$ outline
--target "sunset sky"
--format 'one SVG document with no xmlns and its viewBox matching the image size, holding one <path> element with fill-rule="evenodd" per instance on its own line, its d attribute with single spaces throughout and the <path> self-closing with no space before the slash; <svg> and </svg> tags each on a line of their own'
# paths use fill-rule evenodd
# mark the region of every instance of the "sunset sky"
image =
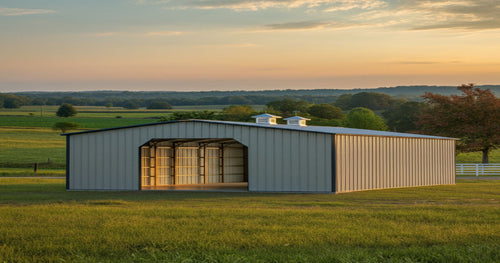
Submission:
<svg viewBox="0 0 500 263">
<path fill-rule="evenodd" d="M 93 90 L 259 90 L 263 89 L 366 88 L 402 85 L 459 85 L 463 83 L 500 84 L 500 0 L 421 1 L 417 0 L 265 0 L 257 1 L 233 0 L 0 0 L 0 92 L 14 91 Z"/>
</svg>

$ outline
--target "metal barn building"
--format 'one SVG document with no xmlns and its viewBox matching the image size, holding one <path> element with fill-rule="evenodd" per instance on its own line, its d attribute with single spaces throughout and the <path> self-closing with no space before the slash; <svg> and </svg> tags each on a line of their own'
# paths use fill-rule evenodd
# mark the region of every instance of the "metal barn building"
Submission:
<svg viewBox="0 0 500 263">
<path fill-rule="evenodd" d="M 334 127 L 305 126 L 305 119 L 291 118 L 288 125 L 278 125 L 264 119 L 273 115 L 259 115 L 256 123 L 197 120 L 174 121 L 64 134 L 67 141 L 67 177 L 66 186 L 68 190 L 158 190 L 181 189 L 206 189 L 210 186 L 260 192 L 312 192 L 335 193 L 373 189 L 449 184 L 455 184 L 455 139 L 442 137 Z M 197 188 L 184 188 L 188 186 Z"/>
</svg>

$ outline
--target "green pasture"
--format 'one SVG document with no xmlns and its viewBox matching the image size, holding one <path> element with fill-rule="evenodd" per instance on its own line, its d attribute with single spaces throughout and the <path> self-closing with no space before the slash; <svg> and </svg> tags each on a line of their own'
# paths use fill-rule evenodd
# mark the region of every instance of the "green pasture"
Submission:
<svg viewBox="0 0 500 263">
<path fill-rule="evenodd" d="M 12 128 L 0 127 L 0 167 L 23 168 L 33 167 L 33 163 L 40 163 L 41 167 L 48 168 L 65 168 L 65 138 L 55 131 L 45 128 Z"/>
<path fill-rule="evenodd" d="M 148 109 L 144 108 L 134 109 L 127 109 L 120 107 L 89 106 L 73 106 L 78 110 L 78 114 L 83 113 L 112 113 L 110 114 L 119 113 L 127 114 L 142 113 L 167 113 L 175 111 L 201 111 L 205 110 L 212 111 L 220 111 L 229 105 L 184 105 L 182 106 L 172 106 L 172 109 Z M 54 116 L 59 106 L 23 106 L 16 109 L 6 109 L 4 108 L 0 109 L 0 115 L 12 115 L 16 116 L 25 115 L 48 116 Z M 263 109 L 264 105 L 250 105 L 257 110 Z"/>
<path fill-rule="evenodd" d="M 64 168 L 44 168 L 44 164 L 40 164 L 40 169 L 39 167 L 37 171 L 35 174 L 33 167 L 27 168 L 4 168 L 0 167 L 0 177 L 4 176 L 7 177 L 24 177 L 29 176 L 46 177 L 44 176 L 51 177 L 55 176 L 58 177 L 63 177 L 67 174 L 66 173 Z"/>
<path fill-rule="evenodd" d="M 221 111 L 226 105 L 204 105 L 202 106 L 183 106 L 168 110 L 149 110 L 145 109 L 129 110 L 121 108 L 111 108 L 91 106 L 77 106 L 78 113 L 76 116 L 68 118 L 56 117 L 57 106 L 43 106 L 42 111 L 39 106 L 24 106 L 18 109 L 0 109 L 0 127 L 52 127 L 55 122 L 68 121 L 79 123 L 82 129 L 89 129 L 106 128 L 157 122 L 159 117 L 168 117 L 172 112 L 179 111 L 197 111 L 201 110 L 216 111 Z"/>
<path fill-rule="evenodd" d="M 0 127 L 35 127 L 50 128 L 57 122 L 61 122 L 66 121 L 78 123 L 82 129 L 95 129 L 116 127 L 149 123 L 158 122 L 158 119 L 148 118 L 149 119 L 141 118 L 95 118 L 73 117 L 64 118 L 60 117 L 48 117 L 26 116 L 0 116 Z"/>
<path fill-rule="evenodd" d="M 142 118 L 164 116 L 176 111 L 221 111 L 225 108 L 230 106 L 226 105 L 184 105 L 182 106 L 174 106 L 170 109 L 160 110 L 162 109 L 151 109 L 151 110 L 143 108 L 137 109 L 126 109 L 119 107 L 115 107 L 85 106 L 75 106 L 78 112 L 77 117 L 112 117 L 121 116 L 125 118 Z M 21 108 L 15 109 L 0 109 L 0 116 L 26 116 L 49 117 L 54 117 L 59 106 L 22 106 Z M 260 111 L 264 109 L 265 105 L 251 105 L 256 111 Z"/>
<path fill-rule="evenodd" d="M 482 153 L 480 152 L 471 152 L 469 153 L 459 153 L 456 157 L 456 162 L 459 163 L 481 163 L 482 161 Z M 497 149 L 492 151 L 489 155 L 489 162 L 492 163 L 500 163 L 500 149 Z"/>
<path fill-rule="evenodd" d="M 500 262 L 500 212 L 498 208 L 500 200 L 500 181 L 460 181 L 455 185 L 379 190 L 341 194 L 279 194 L 192 192 L 71 192 L 66 192 L 64 180 L 52 179 L 0 179 L 0 262 L 302 262 Z"/>
</svg>

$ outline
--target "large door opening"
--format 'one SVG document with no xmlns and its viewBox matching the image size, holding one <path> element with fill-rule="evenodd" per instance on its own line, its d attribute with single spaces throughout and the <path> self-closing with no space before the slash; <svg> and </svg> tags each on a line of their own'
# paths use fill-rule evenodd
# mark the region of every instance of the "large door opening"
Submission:
<svg viewBox="0 0 500 263">
<path fill-rule="evenodd" d="M 248 191 L 248 186 L 247 147 L 233 139 L 154 139 L 140 147 L 141 171 L 141 190 L 207 190 Z"/>
</svg>

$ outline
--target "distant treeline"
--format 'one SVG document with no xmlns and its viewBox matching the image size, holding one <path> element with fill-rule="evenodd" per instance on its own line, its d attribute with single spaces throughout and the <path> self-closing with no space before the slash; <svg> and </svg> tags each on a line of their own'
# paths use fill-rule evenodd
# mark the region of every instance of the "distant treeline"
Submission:
<svg viewBox="0 0 500 263">
<path fill-rule="evenodd" d="M 305 101 L 316 104 L 324 103 L 335 104 L 343 109 L 348 109 L 358 105 L 372 104 L 370 108 L 376 110 L 389 108 L 392 99 L 422 100 L 420 96 L 427 92 L 445 95 L 458 94 L 456 87 L 452 86 L 400 86 L 388 88 L 340 90 L 340 89 L 292 90 L 237 91 L 216 91 L 194 92 L 149 91 L 145 92 L 115 91 L 54 92 L 21 92 L 5 94 L 0 94 L 0 108 L 15 108 L 25 105 L 60 105 L 64 103 L 80 106 L 105 106 L 122 107 L 131 109 L 143 107 L 150 108 L 164 108 L 170 106 L 201 105 L 264 105 L 270 102 L 286 98 Z M 500 85 L 476 86 L 483 89 L 490 89 L 493 93 L 500 94 Z M 359 104 L 359 100 L 366 101 Z"/>
<path fill-rule="evenodd" d="M 0 94 L 0 108 L 17 108 L 24 105 L 60 105 L 64 103 L 68 103 L 77 106 L 98 106 L 121 107 L 129 109 L 146 108 L 160 108 L 158 107 L 150 107 L 153 105 L 166 104 L 174 106 L 199 105 L 264 105 L 272 101 L 287 98 L 298 100 L 305 100 L 311 103 L 332 103 L 336 100 L 337 96 L 315 96 L 305 95 L 301 96 L 297 95 L 291 96 L 264 96 L 258 95 L 238 96 L 216 97 L 205 97 L 197 99 L 181 98 L 173 98 L 161 96 L 154 98 L 145 99 L 141 98 L 133 98 L 129 99 L 125 98 L 82 98 L 66 96 L 62 97 L 42 97 L 20 96 L 9 94 Z"/>
<path fill-rule="evenodd" d="M 65 97 L 80 98 L 106 99 L 110 98 L 129 99 L 146 99 L 163 98 L 196 100 L 208 97 L 230 97 L 241 96 L 246 97 L 259 96 L 270 97 L 299 96 L 310 96 L 314 97 L 333 96 L 337 96 L 348 93 L 353 94 L 363 92 L 374 92 L 386 94 L 396 97 L 418 97 L 422 95 L 426 92 L 430 92 L 443 95 L 458 94 L 456 86 L 398 86 L 394 87 L 382 87 L 374 89 L 311 89 L 293 90 L 289 89 L 285 90 L 269 90 L 247 91 L 243 90 L 235 91 L 209 91 L 193 92 L 171 91 L 139 91 L 135 92 L 127 91 L 93 91 L 71 92 L 23 92 L 9 93 L 15 95 L 36 98 L 61 98 Z M 493 93 L 500 94 L 500 85 L 484 85 L 475 87 L 483 89 L 490 89 Z"/>
</svg>

